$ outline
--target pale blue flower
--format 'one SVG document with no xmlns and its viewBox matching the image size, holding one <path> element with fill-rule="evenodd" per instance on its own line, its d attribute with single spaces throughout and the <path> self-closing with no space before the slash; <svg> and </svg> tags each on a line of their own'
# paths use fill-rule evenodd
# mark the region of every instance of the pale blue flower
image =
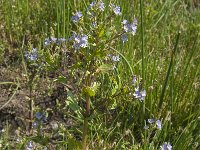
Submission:
<svg viewBox="0 0 200 150">
<path fill-rule="evenodd" d="M 96 5 L 96 1 L 94 1 L 90 4 L 90 8 L 94 7 Z"/>
<path fill-rule="evenodd" d="M 136 19 L 133 21 L 134 22 L 129 24 L 127 20 L 125 20 L 122 22 L 124 31 L 127 32 L 129 32 L 133 34 L 131 35 L 135 35 L 137 28 L 137 20 Z"/>
<path fill-rule="evenodd" d="M 128 23 L 128 21 L 127 20 L 123 20 L 122 24 L 124 25 Z"/>
<path fill-rule="evenodd" d="M 35 116 L 38 120 L 42 119 L 43 116 L 44 115 L 39 112 L 37 112 L 36 111 Z"/>
<path fill-rule="evenodd" d="M 38 122 L 33 122 L 32 127 L 35 128 L 38 126 Z"/>
<path fill-rule="evenodd" d="M 111 56 L 111 59 L 115 62 L 119 62 L 120 60 L 120 59 L 119 55 L 113 56 L 115 55 Z"/>
<path fill-rule="evenodd" d="M 161 130 L 162 126 L 161 121 L 159 120 L 157 120 L 156 123 L 157 128 Z"/>
<path fill-rule="evenodd" d="M 121 37 L 121 38 L 123 42 L 123 43 L 128 41 L 128 35 L 127 34 L 123 34 Z"/>
<path fill-rule="evenodd" d="M 148 129 L 150 127 L 146 125 L 145 127 L 144 125 L 144 129 Z"/>
<path fill-rule="evenodd" d="M 165 142 L 161 147 L 160 145 L 161 149 L 162 150 L 172 150 L 172 147 L 170 143 Z"/>
<path fill-rule="evenodd" d="M 92 28 L 93 26 L 94 28 L 97 26 L 97 22 L 93 22 L 92 24 Z"/>
<path fill-rule="evenodd" d="M 122 13 L 121 12 L 121 8 L 118 6 L 113 5 L 115 4 L 111 4 L 109 5 L 116 15 L 121 15 Z"/>
<path fill-rule="evenodd" d="M 155 122 L 155 119 L 151 118 L 153 119 L 148 119 L 148 123 L 150 123 L 150 124 Z"/>
<path fill-rule="evenodd" d="M 104 11 L 105 7 L 103 2 L 98 2 L 98 8 L 102 11 Z"/>
<path fill-rule="evenodd" d="M 144 90 L 140 90 L 138 86 L 136 89 L 135 87 L 135 91 L 134 94 L 133 94 L 135 98 L 141 101 L 143 101 L 144 100 L 146 95 L 146 91 Z"/>
<path fill-rule="evenodd" d="M 76 49 L 78 49 L 82 47 L 82 48 L 86 48 L 88 45 L 88 36 L 83 34 L 84 35 L 78 35 L 74 37 L 74 42 L 73 47 Z"/>
<path fill-rule="evenodd" d="M 26 150 L 33 150 L 33 145 L 32 141 L 29 141 L 26 146 Z"/>
<path fill-rule="evenodd" d="M 38 49 L 36 48 L 32 48 L 32 51 L 31 52 L 27 51 L 25 53 L 25 57 L 31 61 L 35 61 L 38 57 Z"/>
<path fill-rule="evenodd" d="M 133 85 L 137 82 L 137 78 L 136 75 L 134 75 L 132 81 L 132 85 Z"/>
<path fill-rule="evenodd" d="M 120 59 L 119 55 L 115 55 L 109 54 L 106 56 L 110 57 L 113 62 L 119 62 L 120 60 Z"/>
<path fill-rule="evenodd" d="M 45 47 L 46 46 L 50 45 L 51 41 L 49 38 L 45 38 L 44 43 Z"/>
<path fill-rule="evenodd" d="M 72 21 L 75 23 L 77 23 L 80 19 L 82 17 L 82 13 L 80 12 L 76 12 L 74 16 L 72 16 Z"/>
<path fill-rule="evenodd" d="M 40 123 L 46 123 L 47 121 L 47 114 L 46 116 L 45 112 L 41 113 L 40 112 L 36 112 L 35 114 L 36 122 L 35 122 L 37 126 L 38 121 Z"/>
<path fill-rule="evenodd" d="M 117 6 L 113 8 L 114 13 L 117 15 L 121 15 L 122 14 L 120 10 L 120 8 L 121 7 Z"/>
</svg>

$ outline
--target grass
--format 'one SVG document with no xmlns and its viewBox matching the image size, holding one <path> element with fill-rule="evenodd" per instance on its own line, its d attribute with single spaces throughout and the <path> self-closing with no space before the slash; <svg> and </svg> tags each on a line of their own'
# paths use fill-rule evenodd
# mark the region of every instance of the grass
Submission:
<svg viewBox="0 0 200 150">
<path fill-rule="evenodd" d="M 141 149 L 148 150 L 159 149 L 164 142 L 169 142 L 175 150 L 200 149 L 200 143 L 200 105 L 199 101 L 200 85 L 200 17 L 200 5 L 194 0 L 177 0 L 155 1 L 131 0 L 123 1 L 117 0 L 105 1 L 105 6 L 111 2 L 121 7 L 122 15 L 113 21 L 109 19 L 105 21 L 109 11 L 107 7 L 103 13 L 96 18 L 103 23 L 102 30 L 97 31 L 97 37 L 89 39 L 99 41 L 98 36 L 104 38 L 104 34 L 108 37 L 113 33 L 117 33 L 117 29 L 121 27 L 121 23 L 124 18 L 133 21 L 136 17 L 138 21 L 138 28 L 135 36 L 130 36 L 126 44 L 121 41 L 110 42 L 103 44 L 99 44 L 101 49 L 108 47 L 107 51 L 112 50 L 121 57 L 120 61 L 112 73 L 107 65 L 96 68 L 104 73 L 94 76 L 89 73 L 93 71 L 93 66 L 100 65 L 105 62 L 98 59 L 102 54 L 95 60 L 87 52 L 80 55 L 72 52 L 65 46 L 55 46 L 45 49 L 43 42 L 48 37 L 69 38 L 72 32 L 82 27 L 83 31 L 92 32 L 88 28 L 92 21 L 85 16 L 84 23 L 79 26 L 72 23 L 71 18 L 76 11 L 80 11 L 87 17 L 86 10 L 91 1 L 85 0 L 81 1 L 71 0 L 9 0 L 11 1 L 1 0 L 0 5 L 0 50 L 1 75 L 0 80 L 0 123 L 0 149 L 21 149 L 26 149 L 28 142 L 32 141 L 37 150 L 45 147 L 49 149 L 81 149 L 83 135 L 87 133 L 87 143 L 88 149 Z M 137 78 L 137 84 L 146 91 L 145 101 L 141 102 L 128 94 L 135 90 L 131 84 L 134 74 Z M 40 62 L 29 62 L 24 56 L 25 51 L 31 51 L 33 47 L 37 47 L 40 54 L 45 57 L 45 66 Z M 36 129 L 32 129 L 33 120 L 38 122 L 33 113 L 40 111 L 45 113 L 43 118 L 47 117 L 45 124 L 40 124 Z M 151 118 L 162 121 L 162 130 L 157 130 L 155 123 L 150 125 L 147 120 Z M 71 73 L 68 68 L 73 62 L 78 69 Z M 84 120 L 88 120 L 88 126 L 84 134 L 82 133 Z M 85 106 L 90 101 L 90 107 L 84 114 Z M 107 33 L 108 26 L 117 28 Z M 14 116 L 13 120 L 18 123 L 14 123 L 6 116 Z M 149 125 L 148 129 L 144 129 L 144 125 Z M 83 87 L 82 82 L 85 82 L 86 87 Z"/>
</svg>

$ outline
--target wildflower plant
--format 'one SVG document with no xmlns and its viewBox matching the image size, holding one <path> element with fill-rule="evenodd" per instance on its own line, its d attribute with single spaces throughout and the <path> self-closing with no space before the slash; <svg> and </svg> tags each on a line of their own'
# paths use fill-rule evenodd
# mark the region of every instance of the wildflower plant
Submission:
<svg viewBox="0 0 200 150">
<path fill-rule="evenodd" d="M 46 145 L 49 149 L 173 149 L 189 149 L 199 149 L 199 108 L 199 83 L 198 56 L 199 38 L 198 5 L 195 1 L 190 3 L 183 1 L 170 2 L 166 1 L 149 1 L 93 0 L 84 1 L 64 0 L 45 0 L 38 3 L 34 1 L 1 1 L 0 6 L 2 14 L 0 18 L 0 34 L 1 38 L 0 51 L 2 58 L 0 85 L 1 90 L 0 99 L 8 98 L 5 104 L 13 106 L 9 114 L 14 118 L 11 123 L 1 107 L 0 124 L 7 132 L 0 132 L 0 149 L 39 149 L 39 145 Z M 3 79 L 7 82 L 20 82 L 15 91 L 15 85 L 7 86 L 2 85 Z M 19 140 L 9 138 L 10 133 L 14 133 Z M 16 124 L 19 128 L 14 132 Z M 153 113 L 157 117 L 150 117 Z M 24 132 L 27 128 L 30 132 Z M 16 119 L 17 123 L 13 124 Z"/>
<path fill-rule="evenodd" d="M 128 20 L 122 22 L 121 27 L 116 27 L 112 25 L 112 22 L 118 20 L 122 13 L 120 6 L 113 4 L 106 5 L 103 1 L 93 1 L 87 8 L 86 12 L 82 11 L 75 11 L 72 15 L 71 20 L 72 24 L 71 33 L 70 37 L 65 41 L 65 49 L 63 52 L 65 55 L 65 64 L 63 64 L 68 71 L 67 75 L 62 75 L 63 80 L 55 79 L 66 85 L 66 80 L 68 80 L 68 84 L 72 85 L 72 91 L 74 99 L 79 100 L 78 104 L 73 101 L 72 103 L 77 106 L 76 113 L 83 121 L 82 146 L 83 150 L 87 149 L 87 140 L 89 127 L 88 127 L 92 114 L 94 111 L 92 107 L 98 108 L 98 103 L 103 101 L 101 93 L 101 89 L 106 89 L 101 76 L 105 76 L 109 75 L 110 84 L 115 88 L 109 89 L 108 87 L 107 92 L 111 95 L 115 96 L 120 87 L 117 85 L 115 71 L 118 65 L 125 57 L 118 51 L 114 48 L 117 42 L 121 41 L 125 44 L 128 39 L 129 33 L 134 36 L 137 28 L 137 24 L 136 20 L 132 23 L 128 23 Z M 50 37 L 52 38 L 46 38 L 44 42 L 44 46 L 48 46 L 53 43 L 57 43 L 62 39 Z M 135 92 L 135 98 L 143 101 L 146 95 L 145 91 L 138 91 L 137 94 Z M 69 105 L 73 111 L 72 105 Z M 54 65 L 52 62 L 50 66 Z M 111 108 L 114 106 L 112 104 Z M 110 77 L 113 76 L 112 79 Z"/>
<path fill-rule="evenodd" d="M 106 109 L 115 109 L 116 105 L 116 98 L 120 93 L 124 89 L 123 95 L 124 93 L 129 98 L 143 102 L 145 99 L 146 91 L 141 89 L 140 82 L 135 76 L 134 80 L 135 84 L 130 84 L 130 88 L 125 89 L 121 85 L 117 79 L 117 67 L 124 60 L 129 66 L 131 73 L 132 70 L 125 57 L 121 52 L 117 50 L 115 45 L 119 42 L 125 44 L 128 40 L 129 36 L 133 36 L 136 34 L 137 26 L 137 20 L 133 17 L 133 21 L 129 21 L 124 18 L 121 21 L 121 16 L 123 16 L 120 6 L 113 4 L 106 4 L 102 1 L 93 1 L 88 6 L 85 12 L 80 10 L 72 12 L 71 21 L 72 24 L 69 38 L 67 40 L 63 37 L 56 37 L 53 30 L 51 28 L 51 36 L 44 38 L 43 44 L 43 48 L 38 49 L 34 48 L 30 51 L 25 53 L 24 57 L 29 60 L 30 64 L 35 64 L 34 66 L 36 74 L 33 78 L 35 78 L 37 73 L 45 71 L 49 72 L 57 70 L 60 74 L 54 81 L 59 82 L 65 85 L 67 84 L 71 86 L 69 92 L 72 96 L 68 96 L 69 103 L 66 103 L 67 107 L 73 110 L 74 112 L 83 123 L 82 140 L 82 149 L 87 149 L 88 142 L 87 140 L 90 120 L 96 116 L 98 116 L 97 110 L 100 110 L 102 106 L 98 104 L 103 102 L 107 99 L 111 99 Z M 31 108 L 30 120 L 35 120 L 31 125 L 31 127 L 36 128 L 40 135 L 40 127 L 42 126 L 45 116 L 39 112 L 35 112 L 35 119 L 33 113 L 34 108 Z M 114 26 L 112 22 L 119 21 L 119 18 L 121 23 L 120 26 Z M 30 106 L 33 106 L 33 101 L 32 99 Z M 106 77 L 105 79 L 101 78 L 104 76 Z M 106 80 L 107 84 L 103 84 Z M 32 84 L 29 88 L 32 89 Z"/>
</svg>

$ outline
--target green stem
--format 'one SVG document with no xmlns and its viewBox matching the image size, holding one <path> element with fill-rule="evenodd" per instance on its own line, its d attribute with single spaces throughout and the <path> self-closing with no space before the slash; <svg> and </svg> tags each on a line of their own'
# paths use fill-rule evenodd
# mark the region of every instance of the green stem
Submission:
<svg viewBox="0 0 200 150">
<path fill-rule="evenodd" d="M 36 73 L 36 71 L 34 72 L 33 73 L 29 78 L 29 99 L 30 97 L 29 102 L 29 120 L 30 118 L 29 123 L 29 133 L 31 136 L 33 132 L 32 129 L 33 115 L 34 106 L 34 102 L 32 94 L 33 90 L 33 84 Z"/>
<path fill-rule="evenodd" d="M 89 96 L 86 100 L 86 115 L 84 119 L 83 135 L 82 143 L 83 147 L 83 150 L 87 150 L 87 143 L 88 129 L 88 118 L 90 114 L 90 100 Z"/>
<path fill-rule="evenodd" d="M 33 105 L 32 92 L 32 85 L 30 85 L 30 91 L 29 98 L 30 96 L 29 105 L 29 120 L 30 118 L 29 125 L 29 132 L 31 136 L 32 134 L 32 127 L 33 113 Z"/>
<path fill-rule="evenodd" d="M 161 93 L 160 99 L 158 107 L 161 112 L 162 108 L 161 110 L 162 107 L 162 103 L 163 104 L 164 97 L 166 90 L 166 89 L 168 82 L 171 71 L 172 70 L 173 62 L 176 50 L 178 49 L 178 45 L 180 34 L 180 32 L 178 32 L 178 34 L 176 38 L 176 41 L 175 46 L 172 52 L 171 57 L 170 63 L 168 69 L 165 79 Z"/>
<path fill-rule="evenodd" d="M 88 148 L 87 144 L 88 130 L 88 118 L 90 115 L 90 98 L 88 94 L 86 97 L 86 111 L 84 115 L 85 119 L 84 117 L 83 133 L 82 146 L 83 150 L 87 150 L 87 146 Z M 90 75 L 88 75 L 88 77 L 86 79 L 86 86 L 89 86 L 90 84 Z M 90 62 L 89 68 L 90 70 L 91 66 L 92 62 L 91 64 Z"/>
<path fill-rule="evenodd" d="M 144 31 L 143 16 L 143 0 L 140 0 L 140 9 L 141 23 L 141 40 L 142 44 L 141 42 L 142 46 L 141 44 L 142 54 L 142 77 L 144 81 L 144 75 L 145 77 L 144 71 L 145 73 L 144 62 Z"/>
<path fill-rule="evenodd" d="M 142 79 L 144 82 L 145 78 L 145 68 L 144 63 L 145 59 L 144 55 L 145 57 L 144 46 L 144 31 L 143 16 L 143 6 L 144 4 L 143 0 L 140 0 L 140 9 L 141 23 L 141 42 L 142 56 Z M 145 100 L 143 104 L 142 116 L 142 120 L 144 120 L 145 110 Z"/>
</svg>

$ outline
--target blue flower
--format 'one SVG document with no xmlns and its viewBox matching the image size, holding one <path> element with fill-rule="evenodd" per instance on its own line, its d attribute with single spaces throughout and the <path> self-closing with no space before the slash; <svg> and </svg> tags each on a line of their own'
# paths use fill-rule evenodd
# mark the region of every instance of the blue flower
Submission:
<svg viewBox="0 0 200 150">
<path fill-rule="evenodd" d="M 128 21 L 127 20 L 123 20 L 122 24 L 124 25 L 128 23 Z"/>
<path fill-rule="evenodd" d="M 32 127 L 35 128 L 38 126 L 38 122 L 33 122 Z"/>
<path fill-rule="evenodd" d="M 146 125 L 145 127 L 144 125 L 144 128 L 145 130 L 149 128 L 150 127 Z"/>
<path fill-rule="evenodd" d="M 42 119 L 43 116 L 44 115 L 39 112 L 37 112 L 36 111 L 35 116 L 38 120 Z"/>
<path fill-rule="evenodd" d="M 93 29 L 94 28 L 97 26 L 97 22 L 93 22 L 92 25 Z"/>
<path fill-rule="evenodd" d="M 123 34 L 121 37 L 121 38 L 123 42 L 123 43 L 128 41 L 128 37 L 127 34 Z"/>
<path fill-rule="evenodd" d="M 120 60 L 120 59 L 119 55 L 115 55 L 109 54 L 106 56 L 110 57 L 113 62 L 119 62 Z"/>
<path fill-rule="evenodd" d="M 122 25 L 123 23 L 123 28 L 125 32 L 131 32 L 133 36 L 134 35 L 135 35 L 137 28 L 137 20 L 136 19 L 133 21 L 134 22 L 129 24 L 127 20 L 123 20 Z"/>
<path fill-rule="evenodd" d="M 102 11 L 104 11 L 105 7 L 103 2 L 98 2 L 98 4 L 97 4 L 99 9 Z"/>
<path fill-rule="evenodd" d="M 26 150 L 32 150 L 33 149 L 33 145 L 32 141 L 29 141 L 26 146 Z"/>
<path fill-rule="evenodd" d="M 115 62 L 119 62 L 120 60 L 120 59 L 119 55 L 115 55 L 117 56 L 111 56 L 111 59 Z"/>
<path fill-rule="evenodd" d="M 150 123 L 150 124 L 155 122 L 155 119 L 151 118 L 153 119 L 148 119 L 148 123 Z"/>
<path fill-rule="evenodd" d="M 72 39 L 74 42 L 73 47 L 76 49 L 80 49 L 81 47 L 86 48 L 88 45 L 88 36 L 83 34 L 81 35 L 76 35 L 76 34 L 75 32 L 69 40 L 71 41 Z"/>
<path fill-rule="evenodd" d="M 121 15 L 122 13 L 120 11 L 120 7 L 119 6 L 115 6 L 117 7 L 113 8 L 114 13 L 117 15 Z"/>
<path fill-rule="evenodd" d="M 31 52 L 27 51 L 25 53 L 25 57 L 31 61 L 35 61 L 36 60 L 38 56 L 38 51 L 37 53 L 38 49 L 36 48 L 32 48 L 32 51 Z"/>
<path fill-rule="evenodd" d="M 134 75 L 132 81 L 132 83 L 130 84 L 135 85 L 136 81 L 137 83 L 137 79 L 136 75 Z"/>
<path fill-rule="evenodd" d="M 74 16 L 72 16 L 72 21 L 75 23 L 77 23 L 80 19 L 82 17 L 82 13 L 80 12 L 76 12 Z"/>
<path fill-rule="evenodd" d="M 44 43 L 45 47 L 46 46 L 50 45 L 51 42 L 49 38 L 45 38 Z"/>
<path fill-rule="evenodd" d="M 94 1 L 90 4 L 90 8 L 94 7 L 96 5 L 96 1 Z"/>
<path fill-rule="evenodd" d="M 172 147 L 170 143 L 165 142 L 162 146 L 160 146 L 162 150 L 172 150 Z"/>
<path fill-rule="evenodd" d="M 158 120 L 156 122 L 157 128 L 161 130 L 162 127 L 161 122 L 162 121 Z"/>
<path fill-rule="evenodd" d="M 133 94 L 135 98 L 141 100 L 139 101 L 143 101 L 144 100 L 146 95 L 146 91 L 144 90 L 140 90 L 138 86 L 136 89 L 135 87 L 135 91 L 134 94 Z"/>
<path fill-rule="evenodd" d="M 116 15 L 121 15 L 122 13 L 121 12 L 121 8 L 118 6 L 113 5 L 115 4 L 111 4 L 109 5 Z"/>
<path fill-rule="evenodd" d="M 40 112 L 36 112 L 35 114 L 36 122 L 34 122 L 33 127 L 35 127 L 39 124 L 37 123 L 42 123 L 43 124 L 47 122 L 47 114 L 46 116 L 45 112 L 41 113 Z"/>
</svg>

